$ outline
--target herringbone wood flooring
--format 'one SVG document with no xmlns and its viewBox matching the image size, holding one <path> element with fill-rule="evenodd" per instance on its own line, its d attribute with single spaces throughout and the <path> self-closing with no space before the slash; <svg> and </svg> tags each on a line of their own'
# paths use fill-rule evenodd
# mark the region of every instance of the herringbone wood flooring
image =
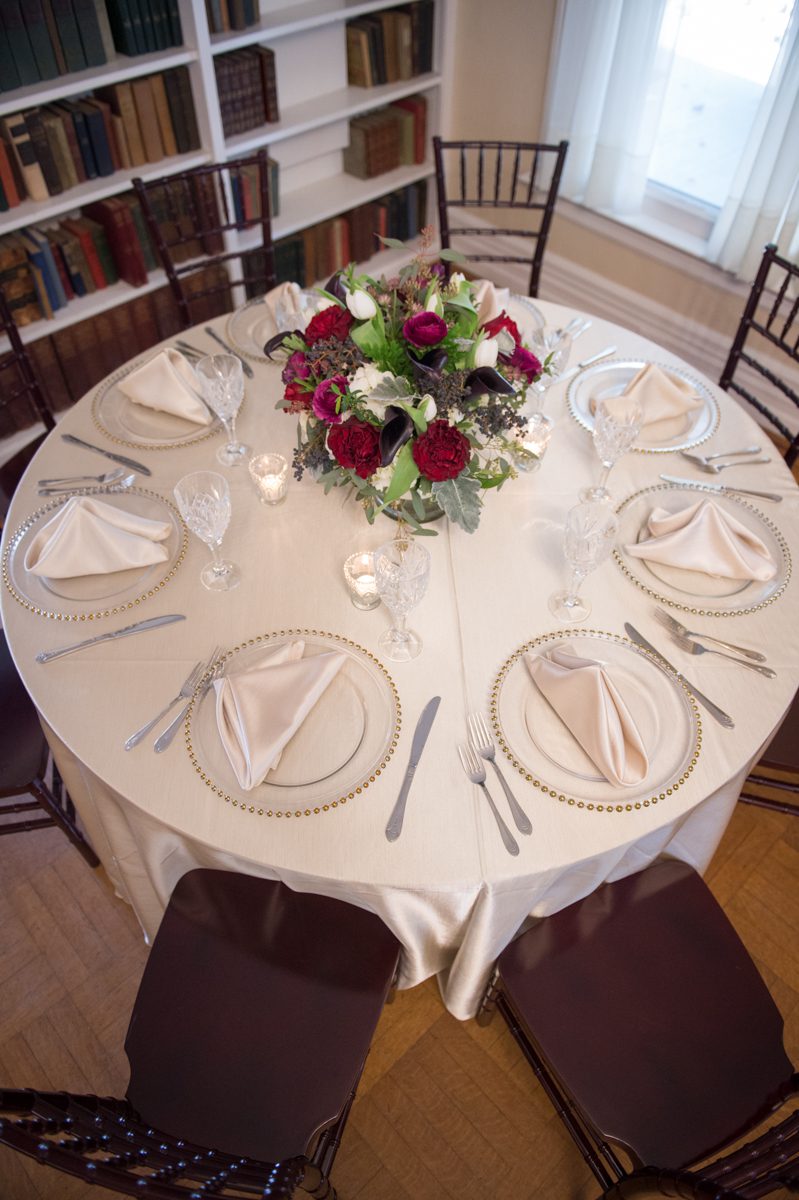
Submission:
<svg viewBox="0 0 799 1200">
<path fill-rule="evenodd" d="M 487 1028 L 456 1021 L 443 1009 L 434 980 L 401 994 L 383 1015 L 333 1175 L 344 1200 L 591 1200 L 598 1190 L 499 1019 Z M 101 872 L 92 872 L 56 830 L 3 838 L 0 847 L 0 1079 L 4 1084 L 122 1095 L 128 1078 L 122 1042 L 146 953 L 130 909 L 113 896 Z M 799 821 L 739 804 L 707 878 L 758 964 L 785 1018 L 787 1051 L 799 1063 Z M 97 1200 L 112 1193 L 74 1181 L 0 1147 L 0 1197 L 4 1200 Z"/>
</svg>

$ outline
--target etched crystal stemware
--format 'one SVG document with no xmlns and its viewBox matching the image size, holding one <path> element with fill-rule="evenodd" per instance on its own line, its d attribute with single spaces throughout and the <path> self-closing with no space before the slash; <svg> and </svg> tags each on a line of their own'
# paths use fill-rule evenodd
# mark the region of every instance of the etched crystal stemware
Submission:
<svg viewBox="0 0 799 1200">
<path fill-rule="evenodd" d="M 205 401 L 222 422 L 227 435 L 227 443 L 217 451 L 217 460 L 225 466 L 235 466 L 246 461 L 250 453 L 250 448 L 237 440 L 235 429 L 236 418 L 244 396 L 244 381 L 241 360 L 234 355 L 221 353 L 204 356 L 196 363 L 195 368 Z"/>
<path fill-rule="evenodd" d="M 612 549 L 618 527 L 618 521 L 612 510 L 602 501 L 589 501 L 580 503 L 571 509 L 567 515 L 563 538 L 563 549 L 565 557 L 572 569 L 572 575 L 568 589 L 552 594 L 549 600 L 549 609 L 556 617 L 568 621 L 578 621 L 586 618 L 591 612 L 591 604 L 580 596 L 579 589 L 586 576 L 608 557 Z"/>
<path fill-rule="evenodd" d="M 642 409 L 634 399 L 609 407 L 606 401 L 601 399 L 596 404 L 594 413 L 593 440 L 594 446 L 603 468 L 597 485 L 583 489 L 579 494 L 582 501 L 610 501 L 611 495 L 606 486 L 611 469 L 622 455 L 630 449 L 639 433 L 643 419 Z"/>
<path fill-rule="evenodd" d="M 529 342 L 530 348 L 546 369 L 533 385 L 533 389 L 540 397 L 542 406 L 547 391 L 558 379 L 567 366 L 572 346 L 572 338 L 570 333 L 559 329 L 545 329 L 535 331 L 530 337 Z"/>
<path fill-rule="evenodd" d="M 222 540 L 229 524 L 231 513 L 230 493 L 226 479 L 218 473 L 209 471 L 198 471 L 185 476 L 174 486 L 174 493 L 180 513 L 190 531 L 210 547 L 213 556 L 212 561 L 203 568 L 200 577 L 204 587 L 214 591 L 229 590 L 237 586 L 241 578 L 239 568 L 233 563 L 222 559 L 219 552 Z"/>
<path fill-rule="evenodd" d="M 387 658 L 396 662 L 408 661 L 416 657 L 422 649 L 422 640 L 418 634 L 407 629 L 405 624 L 407 613 L 419 603 L 427 589 L 430 572 L 430 553 L 410 537 L 399 536 L 375 550 L 375 584 L 380 597 L 391 612 L 393 624 L 378 640 L 378 645 Z"/>
</svg>

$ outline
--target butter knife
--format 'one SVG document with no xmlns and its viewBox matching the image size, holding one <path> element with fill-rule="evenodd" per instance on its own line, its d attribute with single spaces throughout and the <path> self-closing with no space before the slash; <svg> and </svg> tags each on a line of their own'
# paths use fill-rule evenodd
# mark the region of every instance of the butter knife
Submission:
<svg viewBox="0 0 799 1200">
<path fill-rule="evenodd" d="M 779 494 L 735 487 L 731 485 L 716 484 L 706 483 L 688 478 L 674 477 L 661 473 L 660 478 L 666 482 L 681 485 L 687 485 L 710 492 L 723 494 L 729 492 L 755 497 L 781 503 L 783 497 Z"/>
<path fill-rule="evenodd" d="M 125 456 L 112 452 L 82 440 L 74 435 L 61 433 L 61 438 L 66 442 L 80 446 L 98 453 L 113 461 L 145 475 L 149 476 L 153 473 L 149 468 L 142 464 Z"/>
<path fill-rule="evenodd" d="M 713 702 L 701 692 L 676 669 L 672 663 L 668 660 L 629 623 L 625 622 L 624 628 L 629 637 L 637 644 L 652 653 L 661 660 L 690 691 L 694 696 L 721 725 L 729 729 L 735 728 L 733 720 Z"/>
<path fill-rule="evenodd" d="M 396 841 L 402 830 L 406 802 L 415 773 L 427 740 L 441 700 L 441 696 L 434 696 L 425 706 L 418 720 L 412 742 L 410 756 L 398 797 L 385 829 L 386 838 L 391 842 Z"/>
<path fill-rule="evenodd" d="M 40 663 L 46 663 L 60 657 L 104 641 L 115 639 L 186 619 L 183 614 L 170 614 L 143 620 L 114 631 L 107 632 L 69 646 L 49 651 L 43 651 L 37 654 L 35 660 Z"/>
<path fill-rule="evenodd" d="M 219 344 L 228 353 L 239 359 L 242 365 L 243 373 L 251 380 L 254 376 L 252 368 L 248 362 L 234 349 L 217 334 L 209 325 L 205 327 L 206 334 Z"/>
</svg>

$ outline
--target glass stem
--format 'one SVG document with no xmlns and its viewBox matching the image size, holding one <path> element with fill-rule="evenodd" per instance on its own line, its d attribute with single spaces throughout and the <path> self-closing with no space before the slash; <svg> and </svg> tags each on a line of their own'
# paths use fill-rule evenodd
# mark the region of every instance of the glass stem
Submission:
<svg viewBox="0 0 799 1200">
<path fill-rule="evenodd" d="M 582 583 L 586 576 L 586 572 L 579 568 L 573 568 L 572 575 L 568 590 L 570 598 L 574 601 L 578 598 L 580 588 Z"/>
<path fill-rule="evenodd" d="M 220 550 L 222 541 L 209 543 L 212 555 L 212 561 L 214 574 L 219 575 L 224 575 L 226 571 L 226 567 L 221 557 Z"/>
<path fill-rule="evenodd" d="M 394 640 L 399 641 L 406 641 L 408 637 L 406 626 L 406 613 L 399 614 L 393 613 L 394 629 L 395 636 Z"/>
<path fill-rule="evenodd" d="M 236 440 L 235 431 L 235 416 L 223 418 L 223 422 L 226 432 L 229 446 L 234 445 Z"/>
<path fill-rule="evenodd" d="M 608 464 L 603 464 L 603 468 L 597 485 L 598 489 L 605 489 L 611 471 L 614 464 L 612 463 Z"/>
</svg>

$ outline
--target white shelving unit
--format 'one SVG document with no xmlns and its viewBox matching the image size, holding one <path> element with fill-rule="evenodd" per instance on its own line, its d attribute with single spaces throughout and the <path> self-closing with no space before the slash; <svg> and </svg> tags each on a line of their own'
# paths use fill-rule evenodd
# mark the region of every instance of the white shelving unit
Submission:
<svg viewBox="0 0 799 1200">
<path fill-rule="evenodd" d="M 428 146 L 433 132 L 447 129 L 453 0 L 435 0 L 433 72 L 406 81 L 369 88 L 350 87 L 347 82 L 346 21 L 398 5 L 396 0 L 260 0 L 260 23 L 245 30 L 211 35 L 207 24 L 205 0 L 179 0 L 185 46 L 132 58 L 119 55 L 104 66 L 0 95 L 0 117 L 83 93 L 97 87 L 184 65 L 188 65 L 201 143 L 198 151 L 87 182 L 42 202 L 26 201 L 0 216 L 0 235 L 77 212 L 83 204 L 127 191 L 135 174 L 152 179 L 209 161 L 226 161 L 265 147 L 280 166 L 280 214 L 273 224 L 273 238 L 279 239 L 416 181 L 435 178 L 431 152 L 425 162 L 362 181 L 342 171 L 342 152 L 348 143 L 348 119 L 409 95 L 423 93 L 428 99 Z M 226 140 L 222 129 L 214 66 L 215 56 L 260 43 L 275 51 L 280 120 Z M 140 289 L 121 283 L 69 303 L 50 320 L 37 321 L 20 329 L 24 340 L 33 341 L 156 288 L 166 281 L 160 270 Z M 376 256 L 368 264 L 370 271 L 394 266 L 396 252 Z M 433 187 L 428 188 L 427 221 L 431 220 L 434 202 Z M 241 235 L 240 246 L 247 249 L 247 236 Z"/>
</svg>

